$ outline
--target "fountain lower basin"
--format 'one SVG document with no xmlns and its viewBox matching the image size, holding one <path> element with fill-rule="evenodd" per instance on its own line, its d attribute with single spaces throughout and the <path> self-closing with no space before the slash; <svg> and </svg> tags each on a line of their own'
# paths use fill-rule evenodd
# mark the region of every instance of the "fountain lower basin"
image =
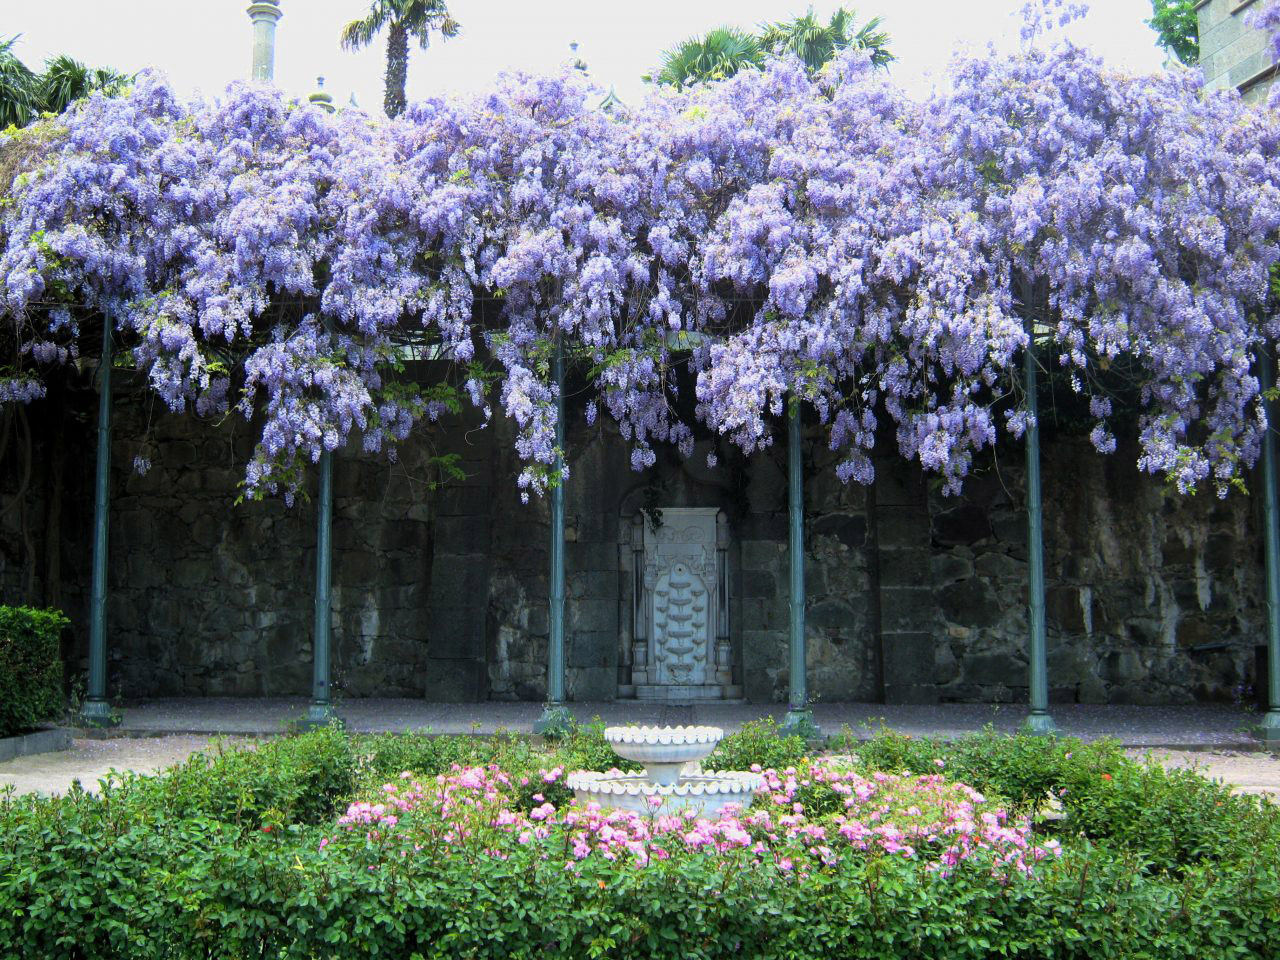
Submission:
<svg viewBox="0 0 1280 960">
<path fill-rule="evenodd" d="M 692 811 L 699 817 L 716 818 L 729 804 L 744 808 L 751 803 L 754 793 L 762 783 L 762 775 L 748 772 L 711 772 L 681 778 L 678 783 L 669 785 L 653 783 L 644 775 L 615 772 L 606 773 L 582 772 L 569 775 L 565 780 L 579 802 L 594 802 L 601 806 L 647 814 Z"/>
<path fill-rule="evenodd" d="M 612 771 L 605 773 L 586 771 L 570 774 L 566 782 L 579 802 L 594 802 L 603 807 L 631 810 L 639 813 L 692 811 L 700 816 L 715 817 L 728 805 L 747 806 L 762 782 L 761 774 L 735 771 L 708 771 L 682 776 L 681 772 L 687 764 L 704 759 L 712 753 L 724 733 L 720 728 L 691 726 L 667 727 L 620 726 L 606 728 L 604 736 L 618 755 L 644 765 L 645 773 L 641 775 Z"/>
</svg>

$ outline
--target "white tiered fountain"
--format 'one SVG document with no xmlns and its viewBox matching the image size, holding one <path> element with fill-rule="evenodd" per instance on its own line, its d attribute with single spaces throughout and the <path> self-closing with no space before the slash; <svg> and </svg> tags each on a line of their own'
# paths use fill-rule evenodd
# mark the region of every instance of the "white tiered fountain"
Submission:
<svg viewBox="0 0 1280 960">
<path fill-rule="evenodd" d="M 651 814 L 655 809 L 664 813 L 690 810 L 703 817 L 716 817 L 726 805 L 735 804 L 745 808 L 762 782 L 761 774 L 748 772 L 705 772 L 681 777 L 681 771 L 687 764 L 704 759 L 710 755 L 723 735 L 721 728 L 703 726 L 673 727 L 620 726 L 605 728 L 604 737 L 618 755 L 643 765 L 646 772 L 642 775 L 612 771 L 605 773 L 584 771 L 570 774 L 565 780 L 579 802 L 594 802 L 602 806 Z"/>
</svg>

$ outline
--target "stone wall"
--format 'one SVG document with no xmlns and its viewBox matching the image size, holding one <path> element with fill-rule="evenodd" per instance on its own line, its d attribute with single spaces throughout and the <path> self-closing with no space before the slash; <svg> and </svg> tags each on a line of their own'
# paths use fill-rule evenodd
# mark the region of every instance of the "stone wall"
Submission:
<svg viewBox="0 0 1280 960">
<path fill-rule="evenodd" d="M 1249 23 L 1249 15 L 1259 9 L 1256 0 L 1199 0 L 1197 5 L 1200 45 L 1200 65 L 1209 89 L 1238 89 L 1250 101 L 1260 101 L 1264 99 L 1274 77 L 1275 59 L 1268 37 Z"/>
<path fill-rule="evenodd" d="M 541 699 L 545 694 L 548 507 L 545 501 L 520 502 L 510 424 L 448 423 L 405 444 L 396 463 L 341 454 L 335 462 L 334 589 L 334 681 L 338 696 L 419 696 L 434 700 Z M 109 671 L 112 695 L 307 695 L 310 683 L 316 510 L 309 500 L 235 504 L 253 430 L 233 419 L 219 426 L 170 415 L 133 392 L 117 396 L 111 508 Z M 1023 700 L 1026 696 L 1026 538 L 1020 446 L 1012 445 L 976 473 L 961 497 L 943 498 L 917 468 L 892 460 L 880 461 L 872 488 L 840 485 L 816 430 L 805 445 L 809 684 L 815 699 L 903 702 Z M 1148 703 L 1239 698 L 1254 681 L 1254 654 L 1264 623 L 1257 498 L 1178 497 L 1135 471 L 1133 450 L 1101 458 L 1081 439 L 1046 437 L 1044 466 L 1050 692 L 1056 701 Z M 686 462 L 664 451 L 654 469 L 633 473 L 624 441 L 604 424 L 589 428 L 578 416 L 569 429 L 567 687 L 573 700 L 612 699 L 627 668 L 631 622 L 630 525 L 640 507 L 710 506 L 725 510 L 732 530 L 730 619 L 736 681 L 751 701 L 779 701 L 787 695 L 787 493 L 782 448 L 744 458 L 721 446 L 716 469 L 706 466 L 707 441 Z M 72 420 L 60 522 L 58 595 L 74 622 L 71 668 L 84 669 L 93 461 L 91 416 Z M 22 601 L 24 548 L 9 510 L 0 526 L 0 598 Z M 467 478 L 435 488 L 432 457 L 437 452 L 459 453 Z M 48 515 L 45 487 L 29 483 L 26 507 L 32 517 Z M 22 470 L 6 457 L 0 491 L 8 506 Z M 37 553 L 47 558 L 43 521 L 26 526 Z M 130 466 L 135 455 L 149 456 L 154 466 L 142 477 Z M 36 472 L 49 445 L 37 441 Z"/>
</svg>

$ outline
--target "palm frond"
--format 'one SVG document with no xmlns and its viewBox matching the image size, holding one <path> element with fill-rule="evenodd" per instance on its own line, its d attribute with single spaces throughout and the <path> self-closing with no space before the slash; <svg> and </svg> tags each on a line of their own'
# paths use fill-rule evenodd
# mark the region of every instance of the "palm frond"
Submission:
<svg viewBox="0 0 1280 960">
<path fill-rule="evenodd" d="M 346 51 L 357 51 L 372 44 L 378 33 L 393 19 L 387 7 L 378 1 L 364 19 L 350 21 L 342 30 L 340 37 L 340 46 Z"/>
<path fill-rule="evenodd" d="M 44 74 L 38 78 L 38 87 L 43 109 L 53 113 L 60 113 L 73 103 L 96 92 L 101 92 L 109 96 L 116 95 L 133 82 L 133 76 L 123 74 L 109 68 L 90 68 L 65 54 L 47 59 Z"/>
<path fill-rule="evenodd" d="M 658 83 L 681 88 L 695 83 L 726 79 L 741 70 L 759 68 L 763 61 L 763 53 L 756 38 L 736 28 L 720 27 L 710 31 L 703 37 L 692 37 L 662 55 L 662 66 L 653 79 Z"/>
<path fill-rule="evenodd" d="M 15 36 L 0 43 L 0 128 L 11 126 L 24 126 L 40 115 L 41 107 L 38 77 L 13 54 L 13 48 L 19 38 Z"/>
<path fill-rule="evenodd" d="M 761 45 L 764 51 L 773 56 L 793 55 L 799 58 L 811 73 L 818 71 L 840 51 L 851 47 L 869 51 L 872 63 L 878 67 L 886 66 L 895 59 L 887 49 L 890 39 L 887 33 L 879 30 L 882 20 L 878 16 L 868 21 L 855 32 L 851 32 L 857 18 L 853 10 L 841 7 L 836 10 L 825 25 L 819 22 L 811 6 L 806 13 L 791 20 L 761 25 Z"/>
</svg>

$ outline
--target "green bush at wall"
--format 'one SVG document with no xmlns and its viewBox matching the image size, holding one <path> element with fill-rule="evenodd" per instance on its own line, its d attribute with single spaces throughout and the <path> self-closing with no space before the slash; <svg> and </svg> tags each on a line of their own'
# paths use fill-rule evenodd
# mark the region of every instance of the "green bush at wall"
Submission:
<svg viewBox="0 0 1280 960">
<path fill-rule="evenodd" d="M 63 708 L 63 667 L 60 657 L 60 637 L 68 622 L 60 611 L 0 606 L 0 737 L 9 736 L 29 730 L 44 722 L 57 719 Z"/>
</svg>

